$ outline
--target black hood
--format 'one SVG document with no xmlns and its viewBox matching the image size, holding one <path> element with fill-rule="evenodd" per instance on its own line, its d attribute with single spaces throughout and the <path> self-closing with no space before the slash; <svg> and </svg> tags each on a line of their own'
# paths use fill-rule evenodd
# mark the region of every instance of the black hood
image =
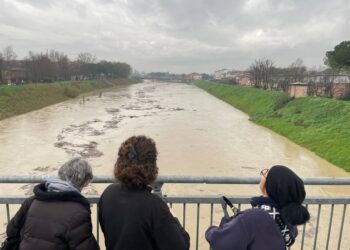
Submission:
<svg viewBox="0 0 350 250">
<path fill-rule="evenodd" d="M 289 204 L 294 203 L 301 205 L 305 198 L 306 194 L 303 181 L 291 170 L 285 166 L 277 165 L 270 169 L 266 178 L 266 190 L 269 197 L 277 203 L 281 209 Z"/>
</svg>

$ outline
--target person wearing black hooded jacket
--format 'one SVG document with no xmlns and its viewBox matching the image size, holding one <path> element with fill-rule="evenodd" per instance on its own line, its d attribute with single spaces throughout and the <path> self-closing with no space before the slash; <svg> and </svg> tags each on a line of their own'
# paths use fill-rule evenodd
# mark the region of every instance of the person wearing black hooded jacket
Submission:
<svg viewBox="0 0 350 250">
<path fill-rule="evenodd" d="M 54 250 L 58 249 L 93 250 L 100 249 L 92 233 L 91 215 L 89 201 L 80 194 L 81 189 L 89 183 L 93 177 L 91 166 L 85 161 L 79 158 L 75 158 L 62 166 L 59 170 L 59 175 L 60 179 L 50 178 L 44 182 L 34 187 L 34 196 L 29 198 L 24 202 L 19 210 L 9 223 L 7 227 L 7 238 L 0 249 L 5 250 L 13 249 L 30 250 Z"/>
<path fill-rule="evenodd" d="M 261 171 L 260 187 L 262 196 L 252 198 L 251 201 L 252 208 L 238 213 L 235 217 L 228 221 L 224 217 L 219 226 L 212 226 L 207 229 L 206 234 L 206 238 L 213 250 L 228 250 L 232 249 L 239 250 L 283 250 L 293 245 L 297 234 L 297 230 L 296 226 L 306 223 L 310 217 L 309 213 L 306 208 L 302 205 L 306 195 L 303 182 L 293 171 L 286 167 L 277 165 L 269 169 L 265 169 Z"/>
</svg>

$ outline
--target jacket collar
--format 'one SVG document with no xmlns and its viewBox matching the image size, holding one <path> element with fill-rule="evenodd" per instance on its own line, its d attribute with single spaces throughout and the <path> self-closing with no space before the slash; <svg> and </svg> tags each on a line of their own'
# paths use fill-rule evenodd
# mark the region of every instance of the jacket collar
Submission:
<svg viewBox="0 0 350 250">
<path fill-rule="evenodd" d="M 77 202 L 90 209 L 90 204 L 88 200 L 83 196 L 80 193 L 72 191 L 52 192 L 48 192 L 46 186 L 45 182 L 42 183 L 37 185 L 36 185 L 33 190 L 35 199 L 42 201 L 50 202 L 59 201 L 66 201 Z"/>
<path fill-rule="evenodd" d="M 278 208 L 279 209 L 278 205 L 274 202 L 271 198 L 263 196 L 259 196 L 255 197 L 252 197 L 250 202 L 253 208 L 254 207 L 255 207 L 263 205 L 267 205 Z"/>
</svg>

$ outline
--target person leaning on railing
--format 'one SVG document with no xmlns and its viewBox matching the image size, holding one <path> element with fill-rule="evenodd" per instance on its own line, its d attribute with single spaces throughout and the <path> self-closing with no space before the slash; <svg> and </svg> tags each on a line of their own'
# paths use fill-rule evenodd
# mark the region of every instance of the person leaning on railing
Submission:
<svg viewBox="0 0 350 250">
<path fill-rule="evenodd" d="M 58 171 L 59 179 L 51 178 L 40 184 L 34 187 L 34 196 L 26 199 L 19 210 L 9 223 L 7 227 L 7 238 L 1 249 L 4 250 L 14 249 L 31 250 L 71 249 L 82 250 L 97 250 L 99 247 L 92 233 L 91 215 L 89 201 L 81 195 L 81 190 L 90 183 L 93 177 L 92 169 L 88 162 L 79 158 L 75 158 L 62 165 Z"/>
<path fill-rule="evenodd" d="M 293 244 L 297 235 L 297 230 L 296 225 L 300 225 L 306 223 L 310 217 L 308 210 L 302 204 L 306 195 L 303 181 L 291 170 L 284 166 L 274 166 L 270 169 L 265 169 L 261 171 L 260 188 L 263 196 L 251 198 L 251 204 L 253 208 L 237 213 L 234 217 L 229 220 L 223 218 L 219 226 L 212 226 L 207 229 L 205 236 L 213 250 L 230 250 L 228 249 L 243 250 L 249 249 L 252 250 L 281 250 L 285 249 Z"/>
<path fill-rule="evenodd" d="M 151 192 L 150 184 L 156 180 L 158 174 L 157 159 L 157 151 L 155 143 L 153 140 L 144 136 L 133 136 L 122 143 L 119 149 L 117 161 L 114 168 L 114 173 L 115 177 L 120 183 L 110 184 L 103 193 L 98 203 L 100 224 L 105 237 L 105 242 L 107 250 L 153 250 L 157 249 L 178 250 L 189 250 L 189 235 L 181 226 L 178 219 L 174 216 L 171 210 L 161 198 Z"/>
</svg>

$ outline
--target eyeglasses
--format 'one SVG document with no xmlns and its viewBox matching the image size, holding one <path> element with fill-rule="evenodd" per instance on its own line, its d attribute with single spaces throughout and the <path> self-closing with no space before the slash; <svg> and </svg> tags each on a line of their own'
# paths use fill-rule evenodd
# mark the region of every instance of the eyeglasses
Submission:
<svg viewBox="0 0 350 250">
<path fill-rule="evenodd" d="M 269 169 L 265 168 L 266 169 L 262 169 L 260 173 L 260 175 L 264 176 L 266 178 L 269 171 Z"/>
</svg>

